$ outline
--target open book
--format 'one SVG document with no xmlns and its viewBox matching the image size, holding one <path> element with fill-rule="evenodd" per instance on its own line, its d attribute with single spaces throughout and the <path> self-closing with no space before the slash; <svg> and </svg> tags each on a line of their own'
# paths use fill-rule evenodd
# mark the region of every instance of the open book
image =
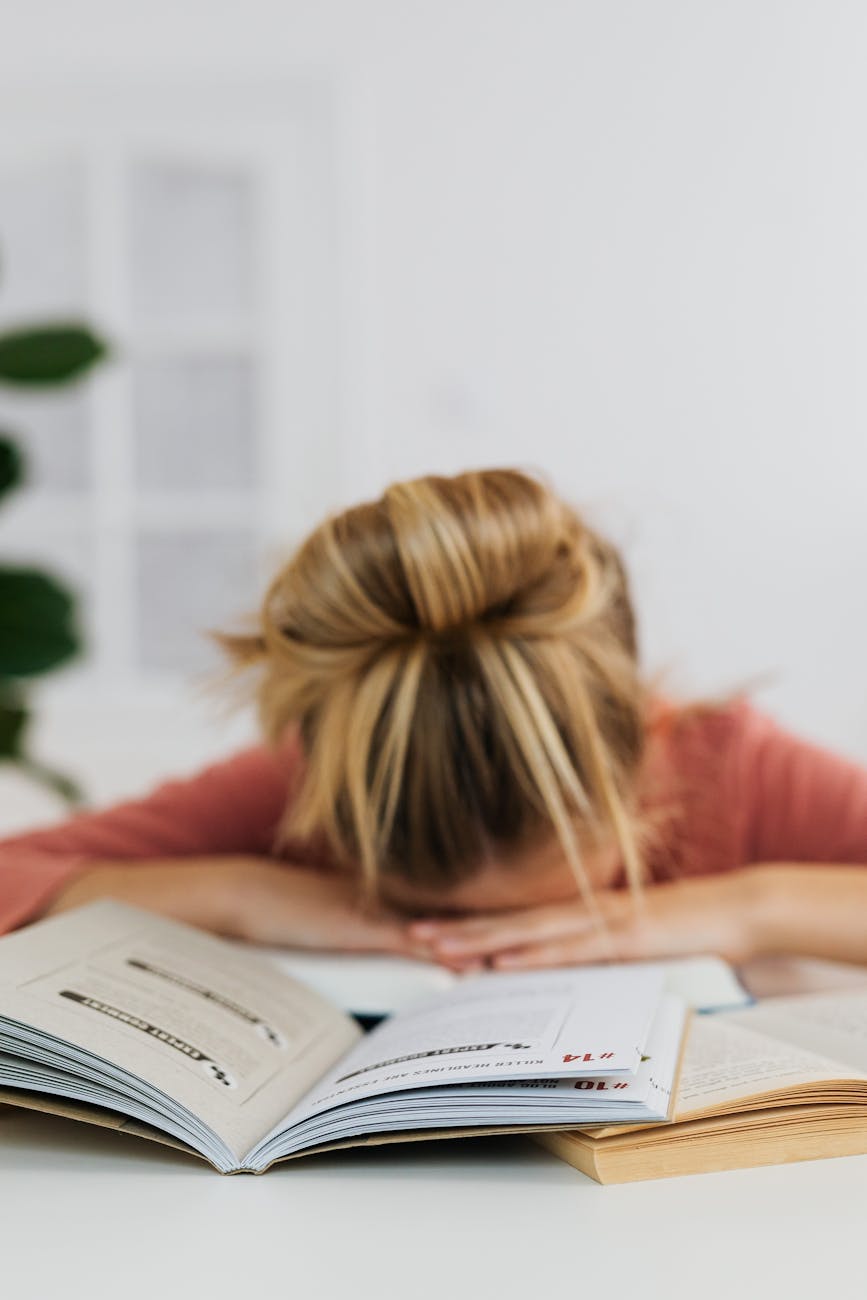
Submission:
<svg viewBox="0 0 867 1300">
<path fill-rule="evenodd" d="M 330 952 L 268 948 L 258 948 L 259 952 L 269 957 L 280 970 L 298 979 L 369 1026 L 384 1017 L 410 1008 L 424 998 L 451 990 L 466 978 L 432 962 L 389 955 L 369 954 L 337 954 Z M 697 956 L 643 964 L 646 969 L 662 969 L 667 990 L 682 996 L 691 1008 L 704 1012 L 748 1006 L 752 1000 L 729 964 L 715 956 Z"/>
<path fill-rule="evenodd" d="M 163 1141 L 204 1157 L 221 1172 L 261 1172 L 278 1160 L 340 1145 L 410 1138 L 662 1120 L 668 1113 L 686 1021 L 684 1000 L 665 991 L 663 972 L 635 967 L 594 967 L 477 976 L 386 1021 L 366 1036 L 345 1012 L 252 953 L 211 935 L 118 903 L 100 902 L 43 921 L 0 940 L 0 1102 L 60 1113 Z"/>
<path fill-rule="evenodd" d="M 629 1131 L 609 1125 L 585 1131 L 539 1135 L 540 1143 L 599 1182 L 612 1183 L 845 1155 L 867 1153 L 867 992 L 850 990 L 772 999 L 745 1010 L 692 1020 L 685 1050 L 672 1122 Z"/>
</svg>

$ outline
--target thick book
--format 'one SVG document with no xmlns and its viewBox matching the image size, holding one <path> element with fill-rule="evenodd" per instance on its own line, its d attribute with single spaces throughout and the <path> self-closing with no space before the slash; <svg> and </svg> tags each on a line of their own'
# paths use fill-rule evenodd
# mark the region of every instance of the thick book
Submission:
<svg viewBox="0 0 867 1300">
<path fill-rule="evenodd" d="M 593 967 L 479 975 L 393 1016 L 367 1034 L 341 1009 L 261 957 L 219 938 L 117 902 L 99 902 L 37 923 L 0 940 L 0 1102 L 63 1114 L 167 1143 L 203 1157 L 222 1173 L 263 1172 L 275 1162 L 341 1146 L 434 1137 L 660 1121 L 668 1116 L 687 1019 L 684 999 L 666 991 L 663 971 L 636 967 Z"/>
<path fill-rule="evenodd" d="M 867 993 L 863 989 L 774 998 L 744 1010 L 691 1020 L 672 1117 L 662 1124 L 635 1129 L 602 1125 L 571 1132 L 539 1134 L 538 1140 L 557 1155 L 603 1184 L 867 1153 Z"/>
</svg>

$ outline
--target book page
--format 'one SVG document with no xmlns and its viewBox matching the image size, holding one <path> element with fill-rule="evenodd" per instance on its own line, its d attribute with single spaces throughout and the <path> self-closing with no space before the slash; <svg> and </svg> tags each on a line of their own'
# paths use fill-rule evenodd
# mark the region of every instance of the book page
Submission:
<svg viewBox="0 0 867 1300">
<path fill-rule="evenodd" d="M 662 998 L 634 1075 L 604 1075 L 562 1078 L 493 1080 L 472 1083 L 460 1082 L 443 1087 L 432 1086 L 424 1091 L 427 1098 L 482 1098 L 495 1094 L 499 1100 L 514 1098 L 519 1102 L 528 1097 L 543 1097 L 547 1099 L 579 1098 L 591 1108 L 600 1103 L 611 1108 L 644 1104 L 651 1110 L 667 1113 L 681 1052 L 688 1012 L 685 1002 L 676 995 L 665 993 Z M 515 1123 L 521 1121 L 520 1108 L 511 1116 Z"/>
<path fill-rule="evenodd" d="M 698 1112 L 781 1089 L 837 1079 L 845 1073 L 837 1062 L 804 1048 L 788 1044 L 734 1022 L 732 1016 L 695 1017 L 692 1023 L 684 1055 L 674 1115 L 675 1120 L 688 1119 Z"/>
<path fill-rule="evenodd" d="M 664 993 L 658 1007 L 635 1075 L 597 1075 L 548 1079 L 490 1078 L 476 1082 L 461 1080 L 364 1097 L 316 1111 L 305 1102 L 250 1155 L 250 1169 L 262 1169 L 275 1160 L 329 1143 L 340 1142 L 367 1134 L 414 1133 L 433 1128 L 452 1133 L 465 1129 L 517 1127 L 523 1130 L 541 1124 L 569 1128 L 576 1124 L 612 1122 L 618 1126 L 662 1120 L 668 1116 L 687 1014 L 683 999 Z"/>
<path fill-rule="evenodd" d="M 857 1077 L 867 1070 L 867 990 L 828 992 L 769 999 L 754 1007 L 729 1017 L 734 1022 L 781 1040 L 819 1053 L 838 1061 Z"/>
<path fill-rule="evenodd" d="M 214 936 L 119 903 L 98 902 L 41 922 L 0 940 L 0 1047 L 26 1055 L 26 1040 L 15 1039 L 16 1026 L 31 1026 L 78 1050 L 79 1060 L 89 1052 L 169 1096 L 210 1127 L 239 1159 L 361 1036 L 355 1023 L 316 994 L 255 957 Z M 60 1049 L 57 1063 L 74 1070 L 75 1053 Z"/>
<path fill-rule="evenodd" d="M 290 1125 L 309 1115 L 358 1098 L 434 1085 L 491 1079 L 552 1078 L 632 1073 L 637 1067 L 665 986 L 662 974 L 625 966 L 611 966 L 487 975 L 458 983 L 452 990 L 381 1024 L 356 1045 L 286 1120 Z"/>
<path fill-rule="evenodd" d="M 840 1078 L 840 1068 L 836 1063 L 731 1023 L 728 1015 L 695 1016 L 690 1019 L 671 1118 L 672 1122 L 688 1120 L 720 1107 L 728 1108 L 770 1092 Z M 610 1125 L 588 1129 L 585 1135 L 596 1140 L 633 1130 Z"/>
</svg>

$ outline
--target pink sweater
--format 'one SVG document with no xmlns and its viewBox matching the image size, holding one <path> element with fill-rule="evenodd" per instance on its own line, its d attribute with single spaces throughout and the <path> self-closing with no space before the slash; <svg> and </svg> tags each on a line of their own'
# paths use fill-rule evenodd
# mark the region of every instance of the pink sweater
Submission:
<svg viewBox="0 0 867 1300">
<path fill-rule="evenodd" d="M 652 724 L 645 806 L 665 817 L 649 863 L 654 878 L 713 873 L 760 861 L 867 863 L 867 769 L 790 734 L 743 699 L 709 712 L 680 714 L 661 704 Z M 87 864 L 100 859 L 146 859 L 228 854 L 278 856 L 321 866 L 323 858 L 306 845 L 293 845 L 279 853 L 273 847 L 275 830 L 303 761 L 294 741 L 276 752 L 260 744 L 188 777 L 165 782 L 148 795 L 104 810 L 80 814 L 57 826 L 0 840 L 0 934 L 37 917 L 57 890 Z"/>
</svg>

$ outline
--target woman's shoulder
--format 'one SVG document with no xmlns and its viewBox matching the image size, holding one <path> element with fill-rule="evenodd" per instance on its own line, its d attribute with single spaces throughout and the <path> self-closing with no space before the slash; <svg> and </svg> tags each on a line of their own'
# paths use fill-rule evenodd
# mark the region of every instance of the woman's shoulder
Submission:
<svg viewBox="0 0 867 1300">
<path fill-rule="evenodd" d="M 830 861 L 859 863 L 867 861 L 867 768 L 861 763 L 793 732 L 743 693 L 724 698 L 681 705 L 667 699 L 654 700 L 648 714 L 647 802 L 663 832 L 657 836 L 657 874 L 694 874 L 727 869 L 753 861 Z"/>
<path fill-rule="evenodd" d="M 764 762 L 768 753 L 786 743 L 803 745 L 807 743 L 792 735 L 772 713 L 757 705 L 746 690 L 722 696 L 680 701 L 664 696 L 653 696 L 647 711 L 647 750 L 656 752 L 657 760 L 674 771 L 697 772 L 705 779 L 710 775 L 725 783 L 717 789 L 717 797 L 730 790 L 735 782 L 749 781 L 750 773 Z"/>
<path fill-rule="evenodd" d="M 744 692 L 723 697 L 681 701 L 655 694 L 647 709 L 647 745 L 643 781 L 644 807 L 653 829 L 651 855 L 657 876 L 708 873 L 736 866 L 741 856 L 747 809 L 741 793 L 749 784 L 748 771 L 765 735 L 774 729 L 773 719 L 758 708 Z"/>
<path fill-rule="evenodd" d="M 733 741 L 748 735 L 758 734 L 774 726 L 773 719 L 754 704 L 747 693 L 743 691 L 720 697 L 704 697 L 682 702 L 668 695 L 654 694 L 649 698 L 646 712 L 648 737 L 676 749 L 709 741 Z"/>
<path fill-rule="evenodd" d="M 767 772 L 783 764 L 809 770 L 814 774 L 834 770 L 864 775 L 864 764 L 792 730 L 769 711 L 756 705 L 747 692 L 742 691 L 723 697 L 680 702 L 669 697 L 653 696 L 646 712 L 648 747 L 663 753 L 669 765 L 680 766 L 694 762 L 702 752 L 718 767 L 727 766 L 748 779 L 757 769 Z"/>
</svg>

